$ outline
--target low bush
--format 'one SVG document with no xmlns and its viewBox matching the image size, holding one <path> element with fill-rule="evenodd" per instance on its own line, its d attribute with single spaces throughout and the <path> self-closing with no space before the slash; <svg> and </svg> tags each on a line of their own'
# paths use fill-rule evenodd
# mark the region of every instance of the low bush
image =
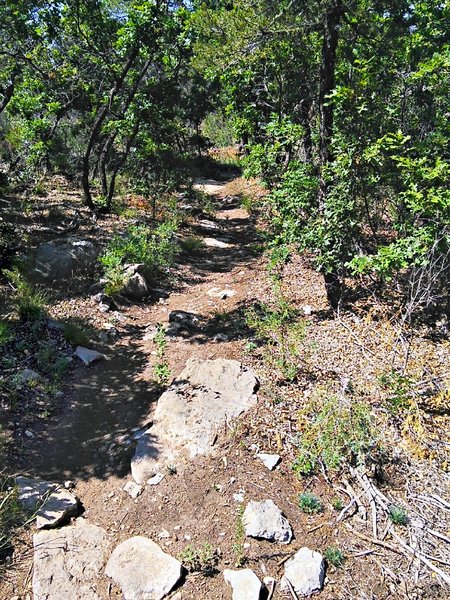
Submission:
<svg viewBox="0 0 450 600">
<path fill-rule="evenodd" d="M 113 238 L 103 254 L 99 259 L 104 268 L 107 281 L 106 292 L 110 294 L 119 292 L 125 284 L 124 265 L 128 263 L 134 264 L 139 263 L 145 266 L 146 274 L 150 277 L 154 277 L 162 272 L 172 264 L 178 250 L 175 238 L 176 226 L 175 222 L 167 221 L 158 225 L 153 231 L 145 224 L 130 225 L 123 235 L 117 235 Z"/>
<path fill-rule="evenodd" d="M 298 497 L 298 503 L 299 507 L 304 513 L 311 514 L 319 513 L 323 511 L 322 505 L 319 499 L 313 494 L 305 492 L 306 493 L 301 493 Z"/>
<path fill-rule="evenodd" d="M 363 463 L 367 455 L 374 451 L 377 445 L 373 422 L 369 407 L 363 402 L 355 398 L 340 394 L 330 393 L 327 389 L 317 391 L 306 404 L 299 415 L 297 440 L 298 454 L 292 466 L 293 470 L 300 474 L 311 474 L 321 462 L 327 470 L 337 472 L 346 464 L 356 464 Z"/>
<path fill-rule="evenodd" d="M 13 297 L 14 305 L 21 320 L 26 321 L 34 321 L 38 320 L 44 315 L 47 302 L 47 296 L 45 292 L 39 288 L 35 288 L 27 282 L 17 268 L 9 270 L 4 270 L 3 272 L 10 282 L 14 290 Z"/>
</svg>

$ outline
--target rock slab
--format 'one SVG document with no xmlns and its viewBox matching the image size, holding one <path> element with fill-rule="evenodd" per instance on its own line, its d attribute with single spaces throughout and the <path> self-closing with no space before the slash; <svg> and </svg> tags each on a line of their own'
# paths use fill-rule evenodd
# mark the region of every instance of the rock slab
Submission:
<svg viewBox="0 0 450 600">
<path fill-rule="evenodd" d="M 325 575 L 325 560 L 321 554 L 313 551 L 306 547 L 303 547 L 290 559 L 286 562 L 284 575 L 283 579 L 288 579 L 297 594 L 308 596 L 313 593 L 322 589 Z"/>
<path fill-rule="evenodd" d="M 246 368 L 238 361 L 223 359 L 209 360 L 189 359 L 185 368 L 159 400 L 153 419 L 153 426 L 140 437 L 131 466 L 132 475 L 136 482 L 141 484 L 160 471 L 164 472 L 167 466 L 193 460 L 198 456 L 212 453 L 218 430 L 225 422 L 238 416 L 256 403 L 257 399 L 255 394 L 258 382 L 252 370 Z"/>
<path fill-rule="evenodd" d="M 100 581 L 100 576 L 110 551 L 110 542 L 104 529 L 80 520 L 75 524 L 59 530 L 43 531 L 33 536 L 34 548 L 33 593 L 35 600 L 99 600 L 102 596 L 100 587 L 106 587 Z"/>
<path fill-rule="evenodd" d="M 260 453 L 256 455 L 259 460 L 271 471 L 277 466 L 281 459 L 281 455 L 275 454 Z"/>
<path fill-rule="evenodd" d="M 98 252 L 96 246 L 90 241 L 71 237 L 66 239 L 57 239 L 40 245 L 28 260 L 28 268 L 30 277 L 50 281 L 54 281 L 71 278 L 74 273 L 81 272 L 90 272 L 96 267 Z"/>
<path fill-rule="evenodd" d="M 56 527 L 71 517 L 77 515 L 78 511 L 78 501 L 75 495 L 58 485 L 41 480 L 22 477 L 17 477 L 16 482 L 18 489 L 18 501 L 27 511 L 36 512 L 36 527 L 39 529 Z"/>
<path fill-rule="evenodd" d="M 107 357 L 103 354 L 91 349 L 86 348 L 78 345 L 73 355 L 77 357 L 87 366 L 88 366 L 94 362 L 101 360 L 105 360 Z"/>
<path fill-rule="evenodd" d="M 265 500 L 261 502 L 253 501 L 249 502 L 243 514 L 243 522 L 246 535 L 252 537 L 286 544 L 290 542 L 292 538 L 292 530 L 289 522 L 272 500 Z"/>
<path fill-rule="evenodd" d="M 232 600 L 259 600 L 262 586 L 260 580 L 251 569 L 244 569 L 239 571 L 235 571 L 226 569 L 223 573 L 224 577 L 226 583 L 231 586 L 233 591 Z"/>
<path fill-rule="evenodd" d="M 136 536 L 125 541 L 115 548 L 106 566 L 105 572 L 122 590 L 125 600 L 159 600 L 169 593 L 180 579 L 183 567 L 179 561 L 162 551 L 160 547 L 150 539 L 140 536 Z"/>
</svg>

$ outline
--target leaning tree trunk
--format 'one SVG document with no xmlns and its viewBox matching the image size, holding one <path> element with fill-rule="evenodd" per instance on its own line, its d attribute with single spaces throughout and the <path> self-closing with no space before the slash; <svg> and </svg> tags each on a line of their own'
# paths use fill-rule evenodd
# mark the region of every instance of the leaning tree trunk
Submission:
<svg viewBox="0 0 450 600">
<path fill-rule="evenodd" d="M 331 143 L 333 131 L 333 103 L 328 99 L 335 86 L 336 53 L 339 35 L 339 26 L 344 10 L 341 0 L 332 0 L 325 14 L 320 72 L 319 105 L 320 124 L 319 143 L 320 176 L 318 198 L 318 207 L 320 215 L 324 213 L 328 190 L 327 173 L 327 167 L 332 159 Z M 342 288 L 338 272 L 325 273 L 325 284 L 328 299 L 332 307 L 336 308 L 340 299 Z"/>
</svg>

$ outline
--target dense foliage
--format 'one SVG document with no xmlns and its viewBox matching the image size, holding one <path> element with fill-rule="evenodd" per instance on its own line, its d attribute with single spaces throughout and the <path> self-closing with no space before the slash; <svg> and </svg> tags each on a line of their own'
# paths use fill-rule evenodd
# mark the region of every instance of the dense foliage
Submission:
<svg viewBox="0 0 450 600">
<path fill-rule="evenodd" d="M 405 0 L 279 0 L 188 1 L 152 0 L 5 0 L 0 7 L 0 154 L 3 180 L 28 183 L 47 172 L 61 172 L 80 180 L 87 206 L 93 210 L 110 210 L 119 174 L 127 173 L 134 189 L 151 197 L 179 184 L 180 159 L 204 149 L 203 131 L 218 143 L 242 142 L 246 175 L 261 177 L 268 187 L 275 244 L 311 251 L 325 277 L 330 301 L 335 305 L 340 301 L 343 281 L 350 276 L 368 277 L 379 284 L 398 277 L 410 280 L 409 303 L 428 303 L 442 293 L 449 262 L 449 225 L 450 3 L 425 0 L 411 4 Z"/>
</svg>

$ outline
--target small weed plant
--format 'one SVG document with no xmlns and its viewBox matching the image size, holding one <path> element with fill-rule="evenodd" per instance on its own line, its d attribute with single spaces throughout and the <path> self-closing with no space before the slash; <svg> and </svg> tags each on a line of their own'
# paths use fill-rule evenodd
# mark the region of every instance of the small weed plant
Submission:
<svg viewBox="0 0 450 600">
<path fill-rule="evenodd" d="M 13 336 L 12 328 L 10 324 L 6 321 L 1 321 L 0 319 L 0 347 L 3 346 L 11 340 Z"/>
<path fill-rule="evenodd" d="M 327 470 L 337 472 L 346 464 L 363 464 L 366 457 L 376 448 L 376 439 L 372 417 L 368 406 L 363 402 L 355 398 L 341 394 L 331 393 L 326 389 L 320 389 L 312 396 L 311 400 L 307 402 L 299 415 L 297 440 L 298 454 L 292 466 L 293 470 L 299 474 L 305 475 L 311 474 L 321 462 Z"/>
<path fill-rule="evenodd" d="M 177 556 L 187 570 L 191 572 L 200 572 L 206 575 L 211 575 L 215 573 L 218 560 L 217 553 L 208 542 L 199 547 L 194 547 L 193 545 L 189 545 Z"/>
<path fill-rule="evenodd" d="M 232 547 L 233 552 L 235 557 L 235 566 L 238 568 L 242 567 L 245 563 L 246 559 L 245 554 L 244 544 L 245 536 L 245 529 L 243 521 L 244 507 L 240 506 L 238 510 L 234 540 Z"/>
<path fill-rule="evenodd" d="M 409 409 L 411 406 L 412 391 L 413 379 L 404 374 L 393 370 L 381 374 L 379 380 L 381 387 L 385 390 L 387 407 L 392 414 L 398 414 L 405 410 Z"/>
<path fill-rule="evenodd" d="M 263 304 L 255 305 L 246 311 L 246 325 L 254 331 L 257 337 L 267 348 L 264 358 L 270 367 L 275 368 L 281 378 L 290 381 L 295 380 L 304 365 L 304 361 L 307 354 L 305 345 L 306 333 L 306 321 L 298 319 L 296 309 L 280 295 L 274 307 Z"/>
<path fill-rule="evenodd" d="M 345 557 L 343 553 L 339 548 L 333 547 L 327 547 L 324 552 L 324 556 L 327 562 L 336 568 L 342 567 L 343 563 L 344 563 Z"/>
<path fill-rule="evenodd" d="M 64 337 L 68 343 L 74 346 L 84 346 L 88 345 L 89 341 L 89 336 L 85 329 L 79 325 L 71 322 L 64 325 L 63 333 Z"/>
<path fill-rule="evenodd" d="M 323 511 L 323 507 L 318 497 L 311 493 L 303 492 L 298 497 L 298 504 L 300 509 L 305 513 L 310 514 L 314 514 L 319 513 Z"/>
<path fill-rule="evenodd" d="M 408 515 L 405 509 L 399 506 L 393 505 L 389 509 L 389 517 L 391 521 L 394 525 L 406 526 L 409 521 Z"/>
<path fill-rule="evenodd" d="M 153 341 L 156 347 L 156 355 L 157 361 L 153 369 L 155 382 L 161 387 L 166 386 L 170 378 L 170 368 L 166 359 L 167 343 L 164 327 L 159 323 L 157 326 L 157 332 Z"/>
<path fill-rule="evenodd" d="M 199 253 L 205 246 L 204 240 L 200 237 L 196 236 L 191 236 L 184 239 L 179 242 L 182 252 L 186 255 L 194 255 Z"/>
<path fill-rule="evenodd" d="M 176 223 L 171 221 L 160 223 L 153 231 L 145 224 L 130 225 L 123 235 L 116 235 L 111 241 L 104 253 L 99 259 L 104 268 L 107 284 L 105 288 L 106 293 L 110 294 L 119 293 L 126 283 L 124 265 L 128 263 L 143 263 L 148 277 L 154 277 L 172 265 L 178 250 L 175 240 Z"/>
<path fill-rule="evenodd" d="M 35 321 L 40 319 L 44 314 L 47 303 L 47 297 L 44 291 L 32 287 L 24 278 L 17 268 L 3 271 L 14 290 L 13 301 L 18 314 L 22 321 Z"/>
<path fill-rule="evenodd" d="M 12 549 L 11 540 L 13 536 L 26 519 L 22 511 L 18 501 L 17 490 L 13 480 L 0 471 L 0 563 L 5 558 Z"/>
<path fill-rule="evenodd" d="M 334 510 L 337 511 L 341 511 L 344 507 L 344 503 L 340 497 L 335 497 L 331 500 L 331 504 Z"/>
</svg>

